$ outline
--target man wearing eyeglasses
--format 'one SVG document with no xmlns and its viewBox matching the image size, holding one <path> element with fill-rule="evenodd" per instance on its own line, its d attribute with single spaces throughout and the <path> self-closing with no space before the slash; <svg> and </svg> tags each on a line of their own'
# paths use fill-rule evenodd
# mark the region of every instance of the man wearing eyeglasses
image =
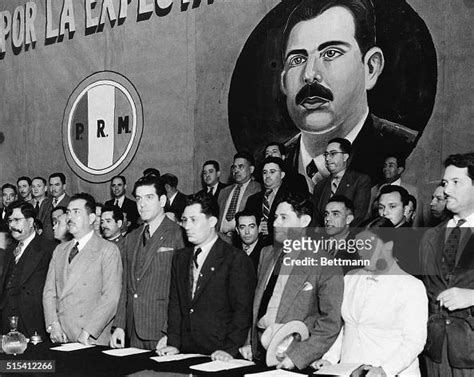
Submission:
<svg viewBox="0 0 474 377">
<path fill-rule="evenodd" d="M 313 192 L 314 218 L 317 226 L 324 226 L 324 214 L 325 208 L 330 198 L 336 195 L 342 195 L 351 200 L 354 204 L 354 218 L 352 226 L 357 226 L 366 216 L 370 200 L 371 188 L 371 181 L 369 176 L 347 169 L 348 163 L 350 159 L 352 148 L 351 144 L 347 139 L 339 138 L 329 140 L 326 150 L 323 154 L 325 161 L 326 168 L 330 173 L 329 177 L 325 178 L 316 185 Z"/>
<path fill-rule="evenodd" d="M 30 337 L 36 332 L 46 339 L 46 332 L 42 301 L 43 290 L 50 260 L 56 244 L 52 241 L 36 235 L 34 228 L 35 210 L 31 203 L 21 201 L 16 201 L 10 204 L 7 214 L 12 238 L 16 241 L 6 251 L 2 277 L 0 281 L 0 290 L 1 328 L 3 335 L 10 330 L 9 323 L 9 317 L 18 316 L 18 330 L 23 333 L 26 337 Z"/>
</svg>

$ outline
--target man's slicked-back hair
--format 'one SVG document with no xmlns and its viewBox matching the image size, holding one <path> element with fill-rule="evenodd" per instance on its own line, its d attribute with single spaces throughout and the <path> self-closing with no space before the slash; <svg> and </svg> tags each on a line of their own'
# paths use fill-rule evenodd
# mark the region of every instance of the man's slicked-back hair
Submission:
<svg viewBox="0 0 474 377">
<path fill-rule="evenodd" d="M 172 187 L 175 188 L 177 188 L 179 181 L 178 182 L 178 177 L 170 173 L 167 173 L 161 176 L 161 178 L 163 184 L 167 184 Z"/>
<path fill-rule="evenodd" d="M 5 183 L 1 188 L 3 194 L 3 190 L 9 188 L 13 190 L 16 196 L 17 194 L 17 186 L 14 185 L 10 183 Z"/>
<path fill-rule="evenodd" d="M 218 218 L 219 216 L 219 209 L 218 205 L 216 201 L 212 196 L 207 193 L 199 193 L 188 196 L 186 200 L 186 206 L 190 206 L 196 204 L 201 204 L 201 212 L 208 217 L 212 216 Z"/>
<path fill-rule="evenodd" d="M 159 170 L 155 168 L 149 167 L 150 168 L 146 168 L 143 172 L 143 176 L 150 176 L 148 175 L 154 176 L 158 178 L 160 177 L 160 172 Z"/>
<path fill-rule="evenodd" d="M 268 147 L 273 146 L 277 146 L 279 150 L 281 155 L 284 156 L 286 155 L 286 149 L 283 143 L 279 142 L 271 142 L 267 143 L 264 149 L 264 153 Z"/>
<path fill-rule="evenodd" d="M 313 213 L 313 205 L 311 201 L 301 194 L 289 193 L 283 197 L 280 203 L 285 202 L 289 204 L 292 208 L 299 218 L 304 215 L 308 215 L 308 216 L 312 217 Z"/>
<path fill-rule="evenodd" d="M 67 212 L 67 208 L 63 206 L 57 206 L 52 208 L 50 214 L 51 212 L 51 216 L 55 211 L 62 211 L 63 214 L 66 214 Z"/>
<path fill-rule="evenodd" d="M 72 196 L 70 200 L 70 203 L 75 200 L 76 200 L 80 199 L 85 200 L 85 207 L 89 215 L 91 213 L 95 214 L 96 206 L 96 202 L 93 196 L 87 193 L 81 192 L 82 193 L 77 193 Z"/>
<path fill-rule="evenodd" d="M 331 144 L 332 143 L 338 143 L 342 152 L 347 154 L 351 155 L 352 151 L 352 145 L 350 141 L 344 138 L 342 138 L 336 137 L 338 138 L 334 138 L 328 141 L 327 145 Z"/>
<path fill-rule="evenodd" d="M 247 160 L 251 166 L 255 166 L 255 161 L 253 155 L 248 151 L 240 151 L 236 153 L 233 158 L 234 161 L 239 158 L 241 158 Z"/>
<path fill-rule="evenodd" d="M 31 203 L 25 201 L 19 200 L 17 200 L 13 202 L 8 206 L 6 214 L 7 218 L 12 215 L 14 208 L 19 208 L 24 217 L 27 219 L 29 218 L 36 219 L 36 213 L 35 209 Z"/>
<path fill-rule="evenodd" d="M 350 11 L 354 18 L 355 28 L 355 39 L 357 42 L 363 58 L 368 50 L 376 45 L 376 40 L 375 13 L 373 4 L 371 0 L 303 0 L 297 5 L 291 13 L 287 21 L 283 34 L 283 41 L 284 41 L 282 53 L 283 59 L 287 47 L 289 36 L 295 25 L 302 21 L 307 21 L 315 18 L 327 10 L 334 7 L 343 7 Z"/>
<path fill-rule="evenodd" d="M 284 163 L 283 159 L 282 159 L 278 157 L 273 157 L 272 156 L 265 158 L 265 159 L 262 164 L 262 171 L 266 164 L 268 164 L 272 163 L 278 165 L 281 171 L 284 172 L 286 171 L 285 163 Z"/>
<path fill-rule="evenodd" d="M 47 182 L 45 178 L 38 176 L 37 176 L 33 178 L 32 181 L 37 180 L 41 180 L 46 187 L 47 183 Z"/>
<path fill-rule="evenodd" d="M 238 227 L 240 218 L 243 217 L 255 217 L 257 226 L 261 225 L 260 224 L 260 218 L 254 210 L 249 209 L 245 209 L 241 211 L 236 213 L 235 216 L 236 227 Z"/>
<path fill-rule="evenodd" d="M 204 162 L 203 167 L 204 169 L 204 166 L 209 165 L 213 165 L 216 171 L 220 171 L 220 167 L 219 163 L 215 160 L 206 160 L 208 161 Z"/>
<path fill-rule="evenodd" d="M 166 191 L 164 187 L 164 185 L 161 179 L 162 178 L 157 177 L 153 175 L 147 175 L 142 177 L 135 182 L 132 194 L 135 198 L 136 194 L 136 190 L 138 187 L 145 186 L 153 186 L 158 197 L 160 197 L 164 195 L 166 195 Z"/>
<path fill-rule="evenodd" d="M 355 212 L 353 201 L 343 195 L 333 195 L 328 201 L 328 203 L 334 202 L 337 203 L 343 203 L 346 208 L 347 209 L 352 213 L 350 214 L 354 214 Z"/>
<path fill-rule="evenodd" d="M 105 212 L 112 212 L 112 216 L 115 221 L 123 221 L 124 217 L 124 216 L 123 212 L 120 207 L 114 205 L 108 204 L 110 205 L 104 205 L 102 208 L 102 214 Z"/>
<path fill-rule="evenodd" d="M 22 176 L 17 179 L 17 186 L 21 180 L 22 182 L 23 180 L 27 182 L 30 187 L 32 183 L 32 182 L 31 178 L 27 176 Z"/>
<path fill-rule="evenodd" d="M 112 183 L 114 181 L 112 180 L 119 179 L 124 183 L 122 184 L 126 185 L 126 178 L 122 175 L 117 175 L 113 177 L 112 178 L 110 182 Z"/>
<path fill-rule="evenodd" d="M 445 168 L 451 165 L 460 168 L 467 168 L 468 174 L 474 184 L 474 152 L 469 153 L 461 154 L 455 154 L 448 156 L 444 163 Z"/>
<path fill-rule="evenodd" d="M 376 201 L 380 201 L 380 199 L 383 194 L 387 194 L 395 192 L 398 192 L 400 195 L 402 204 L 407 207 L 409 200 L 409 195 L 408 191 L 404 188 L 400 186 L 396 185 L 387 185 L 382 187 Z"/>
<path fill-rule="evenodd" d="M 385 155 L 384 161 L 389 158 L 395 158 L 397 162 L 397 167 L 400 167 L 405 168 L 406 164 L 406 162 L 405 158 L 400 155 L 402 154 L 396 153 L 389 153 Z"/>
<path fill-rule="evenodd" d="M 56 173 L 52 173 L 49 177 L 49 180 L 51 180 L 51 178 L 59 178 L 61 182 L 63 185 L 66 184 L 66 178 L 64 174 L 60 172 L 54 172 Z"/>
</svg>

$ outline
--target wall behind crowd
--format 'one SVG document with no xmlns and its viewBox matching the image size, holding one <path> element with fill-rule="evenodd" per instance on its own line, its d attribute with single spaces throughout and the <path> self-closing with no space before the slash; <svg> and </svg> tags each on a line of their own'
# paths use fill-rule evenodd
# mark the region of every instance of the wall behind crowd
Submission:
<svg viewBox="0 0 474 377">
<path fill-rule="evenodd" d="M 61 17 L 70 1 L 66 0 L 33 1 L 37 11 L 35 24 L 36 44 L 14 49 L 13 38 L 17 46 L 26 26 L 21 25 L 9 33 L 5 33 L 5 19 L 0 34 L 5 40 L 4 53 L 0 55 L 0 129 L 4 139 L 0 147 L 0 182 L 14 182 L 20 174 L 48 176 L 53 171 L 63 171 L 68 178 L 68 192 L 89 191 L 102 201 L 108 196 L 108 183 L 90 183 L 74 173 L 66 162 L 62 139 L 63 118 L 69 97 L 82 80 L 96 72 L 106 70 L 119 72 L 132 83 L 140 96 L 143 107 L 143 133 L 135 156 L 123 172 L 132 186 L 145 167 L 157 167 L 163 172 L 172 172 L 179 177 L 182 191 L 190 194 L 200 187 L 199 172 L 203 161 L 211 158 L 221 161 L 224 179 L 227 179 L 234 148 L 228 125 L 228 98 L 230 82 L 236 61 L 248 37 L 262 19 L 280 1 L 274 0 L 249 0 L 155 1 L 163 8 L 146 16 L 138 16 L 139 8 L 156 2 L 133 0 L 128 4 L 126 17 L 111 24 L 107 20 L 102 30 L 85 30 L 85 2 L 74 2 L 75 33 L 65 32 L 63 38 L 44 40 L 49 29 L 61 28 Z M 474 78 L 472 70 L 472 24 L 474 4 L 471 0 L 455 0 L 447 2 L 435 2 L 428 0 L 408 0 L 425 22 L 432 36 L 438 59 L 438 85 L 433 113 L 422 137 L 407 163 L 406 179 L 422 187 L 430 187 L 439 180 L 443 159 L 450 153 L 472 151 L 473 129 L 471 125 Z M 0 11 L 8 10 L 13 18 L 16 6 L 26 6 L 24 1 L 9 1 Z M 117 14 L 125 1 L 111 1 Z M 98 0 L 92 14 L 99 15 L 103 2 Z"/>
</svg>

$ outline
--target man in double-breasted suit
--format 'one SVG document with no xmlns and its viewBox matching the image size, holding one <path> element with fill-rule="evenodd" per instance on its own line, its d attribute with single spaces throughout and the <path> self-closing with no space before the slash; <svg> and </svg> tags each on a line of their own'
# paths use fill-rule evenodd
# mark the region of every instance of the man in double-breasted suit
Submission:
<svg viewBox="0 0 474 377">
<path fill-rule="evenodd" d="M 235 226 L 235 214 L 240 211 L 244 210 L 246 205 L 247 199 L 252 195 L 261 191 L 261 185 L 257 182 L 253 180 L 252 175 L 254 171 L 254 160 L 252 155 L 247 152 L 243 151 L 235 154 L 232 169 L 232 174 L 235 184 L 229 186 L 221 190 L 218 198 L 219 214 L 219 220 L 216 229 L 220 232 L 229 237 L 234 236 Z"/>
<path fill-rule="evenodd" d="M 124 261 L 125 267 L 124 284 L 116 317 L 113 325 L 115 329 L 111 339 L 111 346 L 115 348 L 125 347 L 125 333 L 130 341 L 130 346 L 153 350 L 161 339 L 165 340 L 167 321 L 171 267 L 171 263 L 174 251 L 184 247 L 181 227 L 166 217 L 164 210 L 166 202 L 166 192 L 161 180 L 153 176 L 146 176 L 139 179 L 135 184 L 133 192 L 136 199 L 139 213 L 144 224 L 127 235 L 124 245 Z"/>
<path fill-rule="evenodd" d="M 331 174 L 326 178 L 316 184 L 313 194 L 314 214 L 316 225 L 320 226 L 324 226 L 324 211 L 329 199 L 335 195 L 342 195 L 351 200 L 354 204 L 354 219 L 351 225 L 356 226 L 362 222 L 367 214 L 370 200 L 371 188 L 371 181 L 369 176 L 347 169 L 347 165 L 351 154 L 351 143 L 346 139 L 336 138 L 329 141 L 324 154 L 327 168 Z"/>
<path fill-rule="evenodd" d="M 95 200 L 91 195 L 83 193 L 73 195 L 68 206 L 68 229 L 75 239 L 58 245 L 53 254 L 49 268 L 43 295 L 43 303 L 47 330 L 53 342 L 79 342 L 85 344 L 108 345 L 112 321 L 116 312 L 122 284 L 122 265 L 120 253 L 116 245 L 95 235 L 93 226 L 95 219 Z"/>
<path fill-rule="evenodd" d="M 33 223 L 36 215 L 33 207 L 30 203 L 23 201 L 14 201 L 9 207 L 10 232 L 15 242 L 5 252 L 5 257 L 2 277 L 0 281 L 0 305 L 2 316 L 2 333 L 6 333 L 10 330 L 8 316 L 18 316 L 18 330 L 29 338 L 36 332 L 44 338 L 46 334 L 42 300 L 45 281 L 51 256 L 56 245 L 53 241 L 47 240 L 36 234 Z"/>
<path fill-rule="evenodd" d="M 248 359 L 263 359 L 263 351 L 259 340 L 265 331 L 271 332 L 275 325 L 297 320 L 304 322 L 309 330 L 310 337 L 304 341 L 293 341 L 285 352 L 285 356 L 276 368 L 294 369 L 293 368 L 303 369 L 327 351 L 336 339 L 341 327 L 340 313 L 343 294 L 343 279 L 340 267 L 330 266 L 321 266 L 319 259 L 321 254 L 309 249 L 301 251 L 301 239 L 304 235 L 304 230 L 311 222 L 312 207 L 310 202 L 298 195 L 289 194 L 277 207 L 275 224 L 275 245 L 262 249 L 258 280 L 253 307 L 253 325 L 245 347 L 240 348 L 241 354 Z M 316 260 L 317 264 L 291 265 L 298 258 L 298 262 Z M 299 240 L 299 249 L 287 243 L 292 240 Z"/>
<path fill-rule="evenodd" d="M 420 255 L 423 277 L 429 300 L 428 337 L 424 353 L 426 357 L 427 375 L 431 377 L 460 376 L 474 376 L 474 272 L 474 166 L 474 153 L 449 156 L 445 162 L 445 169 L 442 185 L 446 199 L 446 208 L 453 213 L 453 218 L 440 224 L 426 232 L 420 244 Z"/>
<path fill-rule="evenodd" d="M 210 196 L 198 194 L 190 196 L 181 219 L 190 243 L 194 245 L 176 253 L 173 259 L 169 309 L 168 314 L 168 347 L 157 348 L 158 354 L 195 353 L 211 354 L 213 360 L 227 360 L 238 355 L 238 350 L 244 343 L 251 324 L 252 304 L 256 278 L 252 262 L 244 252 L 219 239 L 215 229 L 218 212 L 216 203 Z"/>
</svg>

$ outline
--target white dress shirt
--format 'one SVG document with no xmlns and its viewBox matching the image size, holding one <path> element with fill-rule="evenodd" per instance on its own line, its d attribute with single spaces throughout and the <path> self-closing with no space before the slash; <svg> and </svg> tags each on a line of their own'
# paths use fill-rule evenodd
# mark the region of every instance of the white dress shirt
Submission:
<svg viewBox="0 0 474 377">
<path fill-rule="evenodd" d="M 344 325 L 336 341 L 323 358 L 334 364 L 338 362 L 367 364 L 383 368 L 388 376 L 400 375 L 405 376 L 420 376 L 418 356 L 422 351 L 426 341 L 427 334 L 428 302 L 425 287 L 421 281 L 406 273 L 395 264 L 391 275 L 370 275 L 365 271 L 361 269 L 349 272 L 344 279 L 344 293 L 341 311 Z"/>
</svg>

